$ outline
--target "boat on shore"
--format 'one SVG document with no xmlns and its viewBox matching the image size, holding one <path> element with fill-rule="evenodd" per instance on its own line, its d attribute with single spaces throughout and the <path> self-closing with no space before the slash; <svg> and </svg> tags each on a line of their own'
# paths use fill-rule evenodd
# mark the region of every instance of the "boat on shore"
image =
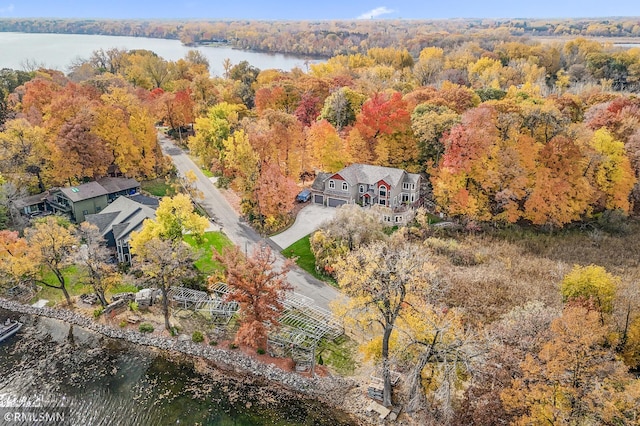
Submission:
<svg viewBox="0 0 640 426">
<path fill-rule="evenodd" d="M 4 323 L 0 323 L 0 343 L 13 335 L 18 332 L 23 325 L 23 323 L 16 321 L 12 321 L 8 319 Z"/>
</svg>

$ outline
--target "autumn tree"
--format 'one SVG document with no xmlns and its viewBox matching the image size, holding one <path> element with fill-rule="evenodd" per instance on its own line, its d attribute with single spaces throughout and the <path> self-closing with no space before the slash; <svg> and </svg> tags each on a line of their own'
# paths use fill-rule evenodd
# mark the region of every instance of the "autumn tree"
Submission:
<svg viewBox="0 0 640 426">
<path fill-rule="evenodd" d="M 106 306 L 108 303 L 105 293 L 109 285 L 112 284 L 117 275 L 115 265 L 111 264 L 112 255 L 110 251 L 107 247 L 107 242 L 101 234 L 96 226 L 87 222 L 83 222 L 76 230 L 77 236 L 81 245 L 76 256 L 76 261 L 84 273 L 85 282 L 92 287 L 102 306 Z"/>
<path fill-rule="evenodd" d="M 475 368 L 473 380 L 465 390 L 465 395 L 452 423 L 461 424 L 494 425 L 497 418 L 508 424 L 517 416 L 517 412 L 507 411 L 499 395 L 511 385 L 513 378 L 522 376 L 521 364 L 527 354 L 532 355 L 538 353 L 551 338 L 550 323 L 561 315 L 561 311 L 538 301 L 532 301 L 521 306 L 517 306 L 497 320 L 483 328 L 486 335 L 485 352 L 482 363 Z"/>
<path fill-rule="evenodd" d="M 268 229 L 275 229 L 282 224 L 286 215 L 292 210 L 298 189 L 293 180 L 283 175 L 278 166 L 272 163 L 266 163 L 261 166 L 260 173 L 256 182 L 254 198 L 257 203 L 257 212 L 262 218 L 262 224 Z"/>
<path fill-rule="evenodd" d="M 50 166 L 48 159 L 50 158 L 46 143 L 46 130 L 39 126 L 34 126 L 24 119 L 15 119 L 6 122 L 3 129 L 0 133 L 0 158 L 2 162 L 2 171 L 5 176 L 11 176 L 11 180 L 20 185 L 25 185 L 31 187 L 37 187 L 40 192 L 45 192 L 44 176 L 46 168 Z"/>
<path fill-rule="evenodd" d="M 164 240 L 181 241 L 184 234 L 189 233 L 197 237 L 202 235 L 209 224 L 208 220 L 194 212 L 193 205 L 188 195 L 184 194 L 178 194 L 173 197 L 165 197 L 161 200 L 156 212 L 156 219 L 146 219 L 141 230 L 132 232 L 130 243 L 132 249 L 141 250 L 147 242 L 155 238 L 159 238 Z"/>
<path fill-rule="evenodd" d="M 278 319 L 283 311 L 283 302 L 287 292 L 294 288 L 286 281 L 286 275 L 290 269 L 290 264 L 286 263 L 276 270 L 276 257 L 269 247 L 265 246 L 254 250 L 251 256 L 245 257 L 236 246 L 221 253 L 214 253 L 214 259 L 222 265 L 225 270 L 226 282 L 232 291 L 226 298 L 239 302 L 241 318 L 239 328 L 235 338 L 236 344 L 243 344 L 260 349 L 265 349 L 267 342 L 267 333 L 279 324 Z"/>
<path fill-rule="evenodd" d="M 28 244 L 25 238 L 20 238 L 17 231 L 3 230 L 0 233 L 0 273 L 2 278 L 0 281 L 0 288 L 9 287 L 31 281 L 34 270 L 34 264 L 31 258 Z"/>
<path fill-rule="evenodd" d="M 333 276 L 335 272 L 335 266 L 339 258 L 360 247 L 381 240 L 385 239 L 384 225 L 380 219 L 381 213 L 374 208 L 366 209 L 354 204 L 345 204 L 337 208 L 335 217 L 321 226 L 310 238 L 310 246 L 315 258 L 316 269 L 328 275 Z"/>
<path fill-rule="evenodd" d="M 423 166 L 429 164 L 437 165 L 444 151 L 443 137 L 452 127 L 460 122 L 460 115 L 449 108 L 445 106 L 438 106 L 431 104 L 425 103 L 417 106 L 411 114 L 411 126 L 417 140 L 419 153 L 418 160 Z"/>
<path fill-rule="evenodd" d="M 600 198 L 599 203 L 603 208 L 611 210 L 619 209 L 626 214 L 630 209 L 629 196 L 636 181 L 629 159 L 626 155 L 624 145 L 622 142 L 614 140 L 611 134 L 605 129 L 599 129 L 594 133 L 591 143 L 598 157 L 593 170 L 595 185 L 599 192 Z"/>
<path fill-rule="evenodd" d="M 306 129 L 307 140 L 312 150 L 314 164 L 321 170 L 332 172 L 338 171 L 345 166 L 344 144 L 336 130 L 327 120 L 322 120 L 312 124 L 312 125 Z"/>
<path fill-rule="evenodd" d="M 78 239 L 74 234 L 74 227 L 67 219 L 57 216 L 49 216 L 42 219 L 37 220 L 32 227 L 25 230 L 25 236 L 29 249 L 30 256 L 36 269 L 42 274 L 50 272 L 54 275 L 56 282 L 51 283 L 41 278 L 34 278 L 35 282 L 53 288 L 61 290 L 69 306 L 72 302 L 66 286 L 68 283 L 65 274 L 65 269 L 74 263 L 74 253 L 77 249 Z"/>
<path fill-rule="evenodd" d="M 330 96 L 326 98 L 322 109 L 319 118 L 327 120 L 330 123 L 339 131 L 355 122 L 356 117 L 366 97 L 346 87 L 344 87 L 333 92 Z"/>
<path fill-rule="evenodd" d="M 80 180 L 85 177 L 93 178 L 105 175 L 108 168 L 113 162 L 114 158 L 103 141 L 92 132 L 94 117 L 88 113 L 80 113 L 62 126 L 51 146 L 51 158 L 52 166 L 50 170 L 53 180 L 59 184 L 67 182 Z"/>
<path fill-rule="evenodd" d="M 383 405 L 388 406 L 392 405 L 391 392 L 390 340 L 397 321 L 404 312 L 408 295 L 415 291 L 423 291 L 431 286 L 434 269 L 426 252 L 406 243 L 402 235 L 387 241 L 380 241 L 361 247 L 336 263 L 338 282 L 345 295 L 349 297 L 342 309 L 354 316 L 361 323 L 376 324 L 373 331 L 382 335 L 380 351 L 384 384 L 383 397 Z"/>
<path fill-rule="evenodd" d="M 597 312 L 580 307 L 570 307 L 565 309 L 562 316 L 551 323 L 552 339 L 543 344 L 539 353 L 527 355 L 521 365 L 523 376 L 514 378 L 510 387 L 502 393 L 503 405 L 518 416 L 515 424 L 532 424 L 536 425 L 565 423 L 572 424 L 634 424 L 637 416 L 637 405 L 640 400 L 638 392 L 638 380 L 629 376 L 624 367 L 612 354 L 607 340 L 610 329 L 601 323 Z"/>
<path fill-rule="evenodd" d="M 225 148 L 224 141 L 230 136 L 237 126 L 239 121 L 239 113 L 243 109 L 239 106 L 223 102 L 209 108 L 205 117 L 197 117 L 194 125 L 195 135 L 189 138 L 188 143 L 190 150 L 196 155 L 208 166 L 214 165 L 218 168 L 224 167 Z"/>
<path fill-rule="evenodd" d="M 251 145 L 248 136 L 243 130 L 239 130 L 225 140 L 224 143 L 226 153 L 224 161 L 226 172 L 233 178 L 232 187 L 241 194 L 245 195 L 253 193 L 260 170 L 260 158 Z"/>
<path fill-rule="evenodd" d="M 181 240 L 165 239 L 155 236 L 141 244 L 134 243 L 132 237 L 131 251 L 136 257 L 135 266 L 141 270 L 144 280 L 161 290 L 165 328 L 168 332 L 172 332 L 169 316 L 169 306 L 168 293 L 171 287 L 181 285 L 196 274 L 195 268 L 193 264 L 196 259 L 192 248 Z"/>
<path fill-rule="evenodd" d="M 586 302 L 592 302 L 595 307 L 602 313 L 611 313 L 613 309 L 613 303 L 616 295 L 616 291 L 620 284 L 620 278 L 608 273 L 603 267 L 595 265 L 581 266 L 575 265 L 571 271 L 563 278 L 561 285 L 561 293 L 565 302 L 569 302 L 575 300 Z"/>
</svg>

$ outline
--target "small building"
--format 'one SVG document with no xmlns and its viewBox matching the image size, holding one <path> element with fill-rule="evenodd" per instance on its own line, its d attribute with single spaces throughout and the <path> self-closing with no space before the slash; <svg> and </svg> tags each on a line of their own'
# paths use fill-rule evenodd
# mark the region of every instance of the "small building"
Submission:
<svg viewBox="0 0 640 426">
<path fill-rule="evenodd" d="M 362 164 L 353 164 L 335 173 L 319 173 L 311 187 L 313 203 L 331 207 L 337 207 L 344 204 L 358 204 L 364 207 L 371 206 L 383 206 L 383 220 L 392 224 L 406 224 L 412 214 L 420 199 L 421 178 L 419 174 L 409 173 L 402 169 Z"/>
<path fill-rule="evenodd" d="M 118 262 L 123 263 L 131 263 L 131 256 L 129 248 L 129 240 L 132 232 L 140 230 L 145 219 L 155 219 L 155 208 L 144 204 L 139 203 L 127 197 L 119 197 L 99 213 L 86 215 L 86 221 L 98 227 L 100 232 L 107 242 L 107 246 L 115 249 Z"/>
</svg>

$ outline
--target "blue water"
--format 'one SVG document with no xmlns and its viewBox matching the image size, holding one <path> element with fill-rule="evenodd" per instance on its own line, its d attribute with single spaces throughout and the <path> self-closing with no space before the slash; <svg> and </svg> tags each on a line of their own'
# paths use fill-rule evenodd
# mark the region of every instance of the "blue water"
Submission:
<svg viewBox="0 0 640 426">
<path fill-rule="evenodd" d="M 177 359 L 161 352 L 109 339 L 76 326 L 45 318 L 22 316 L 25 325 L 20 332 L 0 345 L 0 407 L 3 401 L 45 400 L 47 407 L 66 407 L 69 411 L 64 424 L 81 425 L 129 425 L 133 426 L 186 425 L 274 425 L 279 426 L 308 425 L 329 426 L 353 424 L 345 414 L 326 409 L 316 401 L 299 399 L 286 394 L 267 383 L 247 383 L 236 377 L 226 377 L 224 372 L 214 370 L 210 373 L 199 372 L 192 360 L 181 357 Z M 0 309 L 0 320 L 16 316 Z"/>
<path fill-rule="evenodd" d="M 179 40 L 172 40 L 135 37 L 126 37 L 95 35 L 27 33 L 0 32 L 0 68 L 23 69 L 26 63 L 38 64 L 67 73 L 71 64 L 78 59 L 88 59 L 94 51 L 101 49 L 107 50 L 111 48 L 130 49 L 144 49 L 152 51 L 167 60 L 175 61 L 184 57 L 189 50 L 198 50 L 209 60 L 211 76 L 222 76 L 224 72 L 223 61 L 228 57 L 233 65 L 245 60 L 259 69 L 279 69 L 288 71 L 295 67 L 305 70 L 308 63 L 315 63 L 320 61 L 279 54 L 273 54 L 239 50 L 228 47 L 219 47 L 207 46 L 189 47 L 182 45 Z"/>
</svg>

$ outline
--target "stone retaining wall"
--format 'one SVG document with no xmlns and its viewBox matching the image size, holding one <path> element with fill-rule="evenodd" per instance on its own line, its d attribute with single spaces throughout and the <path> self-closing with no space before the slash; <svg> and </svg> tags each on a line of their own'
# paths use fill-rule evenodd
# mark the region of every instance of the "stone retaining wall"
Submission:
<svg viewBox="0 0 640 426">
<path fill-rule="evenodd" d="M 212 361 L 220 368 L 231 370 L 241 374 L 248 374 L 281 384 L 292 390 L 321 399 L 325 399 L 330 396 L 332 405 L 339 404 L 340 395 L 344 395 L 344 390 L 351 386 L 347 380 L 334 377 L 328 378 L 306 378 L 294 373 L 286 372 L 272 365 L 264 364 L 249 356 L 239 351 L 232 351 L 187 341 L 179 341 L 174 338 L 141 333 L 137 331 L 121 329 L 98 323 L 92 319 L 69 310 L 45 307 L 39 308 L 0 298 L 0 308 L 24 314 L 42 316 L 59 320 L 85 328 L 110 338 L 123 340 L 134 344 L 154 347 L 162 350 L 173 351 L 192 356 L 199 357 Z"/>
</svg>

